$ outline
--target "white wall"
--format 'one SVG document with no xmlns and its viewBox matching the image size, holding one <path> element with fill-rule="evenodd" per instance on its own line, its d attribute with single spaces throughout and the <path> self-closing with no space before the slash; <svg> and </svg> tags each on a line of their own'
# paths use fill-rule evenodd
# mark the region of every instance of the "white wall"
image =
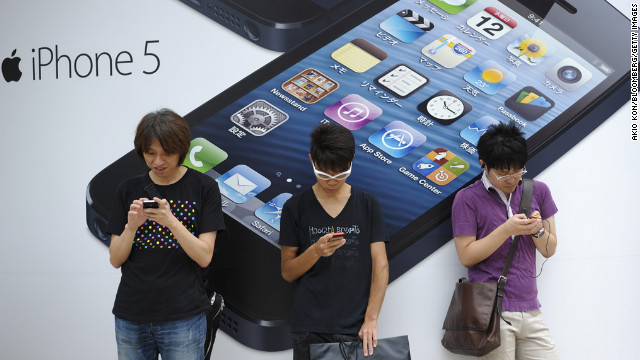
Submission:
<svg viewBox="0 0 640 360">
<path fill-rule="evenodd" d="M 107 248 L 91 236 L 85 224 L 85 188 L 94 175 L 130 149 L 135 125 L 144 113 L 167 105 L 183 115 L 278 55 L 248 43 L 175 0 L 49 1 L 1 0 L 0 11 L 0 58 L 8 57 L 15 48 L 22 59 L 23 79 L 18 83 L 6 83 L 0 78 L 1 129 L 0 134 L 0 163 L 5 167 L 0 176 L 0 348 L 5 359 L 112 359 L 116 357 L 111 310 L 120 274 L 109 265 Z M 540 299 L 562 359 L 633 359 L 635 326 L 640 322 L 640 311 L 634 310 L 640 294 L 640 247 L 637 216 L 640 143 L 630 141 L 630 103 L 536 178 L 550 185 L 560 211 L 557 215 L 559 245 L 557 254 L 547 262 L 539 279 Z M 464 272 L 450 242 L 390 285 L 379 323 L 381 337 L 409 334 L 414 359 L 456 359 L 440 346 L 441 325 L 455 279 Z M 52 66 L 44 69 L 43 80 L 31 80 L 31 49 L 56 46 L 73 59 L 81 53 L 130 51 L 135 62 L 122 67 L 135 72 L 131 76 L 65 77 L 56 80 Z M 219 331 L 215 349 L 216 359 L 291 359 L 290 351 L 267 353 L 248 349 Z M 154 75 L 141 74 L 153 66 L 152 58 L 142 56 L 147 40 L 161 40 L 149 48 L 162 60 L 160 70 Z M 629 15 L 630 0 L 612 0 L 613 4 Z"/>
</svg>

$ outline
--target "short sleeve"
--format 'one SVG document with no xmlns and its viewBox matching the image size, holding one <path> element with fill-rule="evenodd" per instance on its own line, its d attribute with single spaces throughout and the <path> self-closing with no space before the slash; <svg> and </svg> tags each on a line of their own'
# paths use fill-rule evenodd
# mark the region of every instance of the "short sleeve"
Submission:
<svg viewBox="0 0 640 360">
<path fill-rule="evenodd" d="M 377 198 L 373 195 L 369 195 L 370 210 L 371 230 L 371 243 L 383 241 L 384 242 L 388 242 L 389 240 L 382 212 L 381 207 Z"/>
<path fill-rule="evenodd" d="M 477 227 L 476 208 L 466 189 L 463 189 L 456 194 L 452 207 L 452 215 L 451 215 L 453 231 L 453 236 L 470 235 L 477 236 Z"/>
<path fill-rule="evenodd" d="M 219 190 L 218 183 L 214 180 L 204 182 L 204 189 L 202 208 L 202 216 L 200 222 L 200 233 L 205 233 L 215 231 L 220 231 L 225 229 L 224 217 L 221 204 L 221 195 Z"/>
<path fill-rule="evenodd" d="M 293 209 L 295 203 L 298 202 L 294 199 L 297 197 L 293 197 L 288 199 L 283 206 L 281 219 L 280 220 L 280 226 L 279 243 L 281 246 L 300 247 L 300 242 L 297 236 L 298 220 L 295 215 L 296 213 Z"/>
<path fill-rule="evenodd" d="M 124 230 L 127 220 L 129 205 L 127 202 L 127 196 L 125 190 L 125 182 L 122 182 L 118 187 L 116 191 L 115 198 L 112 204 L 109 221 L 107 222 L 106 232 L 111 235 L 121 235 Z"/>
</svg>

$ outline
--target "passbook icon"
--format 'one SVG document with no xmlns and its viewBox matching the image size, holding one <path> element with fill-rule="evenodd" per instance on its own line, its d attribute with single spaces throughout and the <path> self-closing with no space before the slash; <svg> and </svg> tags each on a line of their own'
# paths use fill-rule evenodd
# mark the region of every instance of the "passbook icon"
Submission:
<svg viewBox="0 0 640 360">
<path fill-rule="evenodd" d="M 271 185 L 270 181 L 266 178 L 249 167 L 241 164 L 236 166 L 224 174 L 220 176 L 217 180 L 219 184 L 221 194 L 225 196 L 236 203 L 243 203 L 254 197 Z"/>
</svg>

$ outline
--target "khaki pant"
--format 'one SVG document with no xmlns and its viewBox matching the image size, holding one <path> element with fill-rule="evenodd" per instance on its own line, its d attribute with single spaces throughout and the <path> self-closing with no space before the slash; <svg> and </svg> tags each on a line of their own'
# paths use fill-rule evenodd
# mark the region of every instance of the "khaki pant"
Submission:
<svg viewBox="0 0 640 360">
<path fill-rule="evenodd" d="M 555 344 L 545 323 L 540 309 L 526 312 L 502 312 L 504 319 L 510 321 L 512 325 L 509 325 L 502 320 L 500 324 L 501 342 L 501 346 L 480 359 L 485 360 L 558 360 Z"/>
</svg>

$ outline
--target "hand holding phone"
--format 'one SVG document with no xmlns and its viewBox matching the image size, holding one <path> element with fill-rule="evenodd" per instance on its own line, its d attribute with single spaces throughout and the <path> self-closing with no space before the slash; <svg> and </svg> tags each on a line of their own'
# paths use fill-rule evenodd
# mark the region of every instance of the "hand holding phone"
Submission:
<svg viewBox="0 0 640 360">
<path fill-rule="evenodd" d="M 332 233 L 330 238 L 327 240 L 331 242 L 340 240 L 344 239 L 344 233 L 342 232 L 335 232 L 337 233 Z"/>
<path fill-rule="evenodd" d="M 159 205 L 156 201 L 152 200 L 144 200 L 143 203 L 143 207 L 144 209 L 151 208 L 159 208 Z"/>
</svg>

